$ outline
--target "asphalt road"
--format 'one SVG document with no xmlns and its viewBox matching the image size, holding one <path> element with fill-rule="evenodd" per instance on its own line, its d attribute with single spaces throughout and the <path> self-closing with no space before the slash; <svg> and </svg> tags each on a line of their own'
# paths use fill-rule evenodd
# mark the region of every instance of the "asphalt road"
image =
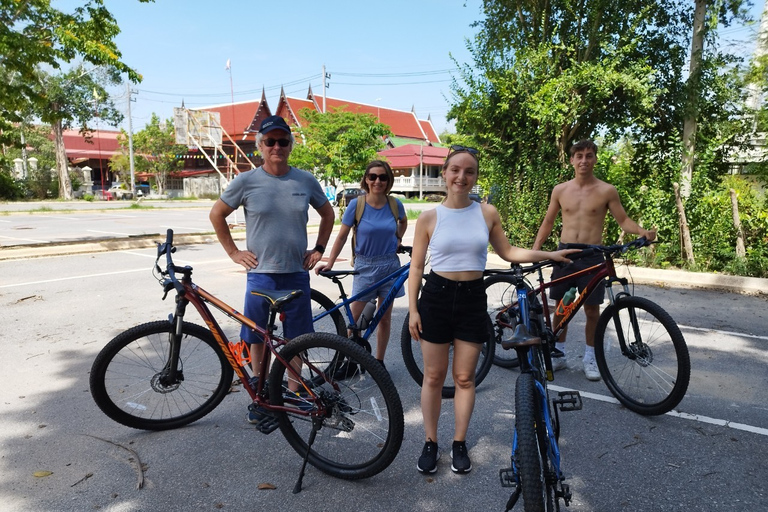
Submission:
<svg viewBox="0 0 768 512">
<path fill-rule="evenodd" d="M 214 201 L 208 200 L 192 201 L 148 201 L 140 203 L 141 208 L 135 208 L 132 201 L 71 202 L 0 203 L 0 249 L 13 247 L 28 246 L 32 247 L 73 242 L 96 241 L 158 235 L 163 237 L 168 227 L 178 234 L 213 233 L 208 216 Z M 406 210 L 421 210 L 434 207 L 435 203 L 406 203 Z M 239 209 L 228 217 L 230 224 L 244 223 L 243 210 Z M 310 207 L 309 225 L 319 224 L 319 215 Z"/>
<path fill-rule="evenodd" d="M 166 318 L 173 310 L 172 300 L 161 301 L 162 291 L 152 277 L 153 249 L 120 251 L 0 262 L 0 302 L 3 308 L 0 408 L 0 511 L 168 511 L 243 510 L 468 511 L 503 510 L 510 491 L 499 485 L 498 470 L 509 465 L 516 371 L 494 368 L 479 389 L 468 441 L 474 468 L 467 476 L 452 475 L 448 453 L 444 453 L 434 477 L 420 476 L 414 468 L 423 443 L 418 389 L 401 362 L 398 333 L 408 306 L 405 298 L 395 302 L 393 334 L 385 361 L 404 404 L 406 429 L 402 449 L 391 467 L 371 479 L 351 482 L 330 478 L 310 466 L 300 495 L 291 494 L 302 462 L 277 431 L 266 437 L 245 422 L 247 394 L 232 392 L 213 413 L 188 427 L 168 432 L 141 432 L 114 423 L 96 408 L 88 391 L 88 370 L 97 353 L 114 335 L 139 323 Z M 553 389 L 577 389 L 584 399 L 584 410 L 561 414 L 563 466 L 574 497 L 570 511 L 721 511 L 766 510 L 767 494 L 768 410 L 764 393 L 768 386 L 767 298 L 717 292 L 637 286 L 635 293 L 660 303 L 681 326 L 691 351 L 693 371 L 688 394 L 675 412 L 659 417 L 641 417 L 619 406 L 601 382 L 588 382 L 578 369 L 583 346 L 581 315 L 572 326 L 568 351 L 571 369 L 557 373 Z M 236 308 L 241 308 L 245 276 L 215 243 L 179 247 L 177 262 L 194 266 L 196 282 Z M 452 438 L 453 402 L 444 400 L 438 442 L 447 449 Z M 314 276 L 312 284 L 334 298 L 332 283 Z M 144 468 L 145 487 L 136 489 L 138 463 Z M 262 482 L 276 486 L 271 490 L 258 490 Z"/>
</svg>

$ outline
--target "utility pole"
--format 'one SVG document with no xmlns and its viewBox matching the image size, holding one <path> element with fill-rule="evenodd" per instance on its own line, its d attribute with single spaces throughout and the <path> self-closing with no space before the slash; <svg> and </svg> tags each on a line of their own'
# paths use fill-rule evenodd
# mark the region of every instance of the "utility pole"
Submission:
<svg viewBox="0 0 768 512">
<path fill-rule="evenodd" d="M 328 72 L 327 74 L 326 71 L 325 65 L 322 66 L 323 84 L 323 105 L 322 112 L 326 114 L 326 91 L 329 86 L 329 84 L 327 84 L 326 80 L 331 78 L 331 76 Z"/>
<path fill-rule="evenodd" d="M 133 92 L 130 87 L 130 82 L 126 81 L 127 89 L 127 95 L 128 105 L 127 109 L 128 119 L 128 132 L 129 154 L 130 178 L 131 186 L 130 184 L 130 189 L 134 198 L 136 197 L 135 174 L 134 162 L 133 143 L 132 124 L 131 107 L 131 103 L 133 100 L 132 96 Z"/>
</svg>

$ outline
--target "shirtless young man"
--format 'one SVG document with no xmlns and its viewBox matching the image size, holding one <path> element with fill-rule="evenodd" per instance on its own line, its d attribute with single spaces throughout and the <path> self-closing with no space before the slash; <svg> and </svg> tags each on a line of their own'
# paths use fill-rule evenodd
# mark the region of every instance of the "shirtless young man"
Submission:
<svg viewBox="0 0 768 512">
<path fill-rule="evenodd" d="M 645 237 L 649 240 L 655 240 L 657 230 L 646 230 L 627 216 L 615 187 L 594 177 L 594 167 L 597 161 L 597 146 L 592 140 L 583 140 L 570 147 L 570 162 L 574 169 L 575 175 L 573 179 L 554 187 L 546 215 L 534 241 L 533 250 L 539 250 L 552 231 L 558 213 L 562 213 L 562 230 L 558 249 L 580 248 L 582 244 L 601 244 L 605 219 L 609 211 L 623 231 Z M 594 356 L 595 331 L 599 315 L 599 308 L 604 299 L 605 287 L 599 287 L 585 302 L 584 309 L 586 320 L 585 332 L 586 342 L 583 364 L 585 375 L 590 380 L 600 380 Z M 601 262 L 604 256 L 598 255 L 592 258 L 583 258 L 561 268 L 554 268 L 552 278 L 565 276 Z M 559 302 L 568 289 L 576 285 L 581 293 L 592 276 L 587 275 L 552 288 L 551 298 Z M 564 350 L 567 330 L 564 330 L 553 354 L 553 366 L 555 370 L 568 368 Z M 555 314 L 554 326 L 559 325 L 562 316 Z"/>
</svg>

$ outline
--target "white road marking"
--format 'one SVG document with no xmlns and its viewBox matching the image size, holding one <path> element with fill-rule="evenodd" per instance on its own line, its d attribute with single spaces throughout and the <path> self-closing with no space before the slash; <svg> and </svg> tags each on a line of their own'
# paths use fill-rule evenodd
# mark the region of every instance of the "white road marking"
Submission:
<svg viewBox="0 0 768 512">
<path fill-rule="evenodd" d="M 731 428 L 761 435 L 768 436 L 768 429 L 722 419 L 715 418 L 673 410 L 665 414 L 670 416 L 699 422 L 709 424 Z M 578 392 L 582 397 L 598 401 L 615 404 L 621 404 L 615 397 L 580 391 Z M 549 384 L 548 388 L 554 391 L 567 391 L 572 389 Z"/>
<path fill-rule="evenodd" d="M 10 240 L 23 241 L 39 243 L 48 243 L 51 241 L 49 240 L 45 240 L 31 239 L 15 237 L 9 237 L 0 235 L 0 238 Z"/>
<path fill-rule="evenodd" d="M 767 340 L 768 342 L 768 336 L 756 335 L 741 333 L 730 331 L 726 331 L 708 328 L 704 328 L 689 326 L 682 325 L 678 324 L 681 329 L 685 329 L 706 332 L 710 332 L 729 335 L 756 339 Z"/>
</svg>

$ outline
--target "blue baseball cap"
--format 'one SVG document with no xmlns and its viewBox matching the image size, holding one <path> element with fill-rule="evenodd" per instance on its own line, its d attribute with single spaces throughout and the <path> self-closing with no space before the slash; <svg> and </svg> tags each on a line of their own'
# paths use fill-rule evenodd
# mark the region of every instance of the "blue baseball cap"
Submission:
<svg viewBox="0 0 768 512">
<path fill-rule="evenodd" d="M 265 134 L 273 130 L 278 129 L 282 130 L 290 134 L 291 130 L 289 126 L 283 118 L 279 116 L 273 115 L 263 120 L 261 124 L 259 129 L 259 133 Z"/>
</svg>

